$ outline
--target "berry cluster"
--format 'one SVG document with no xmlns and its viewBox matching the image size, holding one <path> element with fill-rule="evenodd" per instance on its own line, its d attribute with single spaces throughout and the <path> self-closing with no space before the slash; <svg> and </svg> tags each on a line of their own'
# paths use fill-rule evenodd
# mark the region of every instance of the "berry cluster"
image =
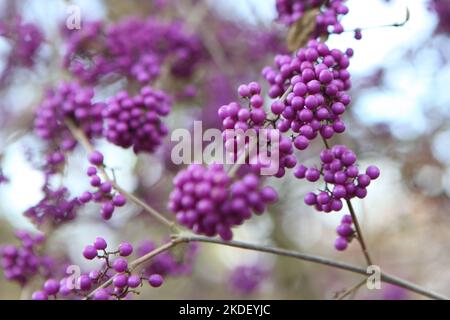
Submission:
<svg viewBox="0 0 450 320">
<path fill-rule="evenodd" d="M 52 145 L 55 150 L 47 156 L 47 164 L 53 166 L 63 163 L 65 159 L 64 152 L 73 150 L 77 142 L 70 132 L 66 125 L 65 121 L 72 121 L 79 128 L 90 138 L 101 136 L 103 128 L 103 123 L 102 112 L 105 106 L 100 103 L 92 103 L 92 99 L 94 95 L 94 89 L 81 87 L 77 82 L 71 82 L 69 83 L 61 83 L 55 88 L 48 91 L 46 96 L 42 103 L 37 107 L 35 114 L 34 128 L 37 135 L 41 138 L 54 144 Z"/>
<path fill-rule="evenodd" d="M 262 214 L 267 204 L 277 200 L 277 193 L 270 187 L 259 188 L 260 180 L 256 175 L 248 174 L 242 178 L 233 182 L 231 178 L 225 171 L 222 165 L 213 165 L 208 168 L 199 165 L 192 165 L 177 175 L 174 180 L 175 190 L 170 194 L 169 209 L 177 215 L 178 222 L 191 229 L 196 233 L 211 236 L 219 235 L 223 240 L 232 240 L 232 227 L 239 225 L 251 217 L 253 211 L 257 214 Z"/>
<path fill-rule="evenodd" d="M 35 276 L 40 275 L 45 278 L 51 275 L 53 271 L 55 262 L 51 257 L 40 255 L 38 248 L 42 245 L 45 240 L 44 236 L 40 234 L 35 236 L 23 231 L 17 231 L 15 237 L 21 241 L 21 246 L 8 245 L 0 248 L 1 261 L 1 265 L 4 270 L 4 275 L 7 280 L 19 282 L 18 283 L 23 286 Z"/>
<path fill-rule="evenodd" d="M 303 17 L 308 10 L 321 9 L 315 19 L 316 23 L 314 31 L 311 38 L 317 38 L 323 35 L 333 34 L 339 34 L 343 32 L 344 28 L 340 22 L 340 18 L 349 12 L 348 7 L 344 4 L 345 0 L 333 0 L 329 1 L 317 0 L 276 0 L 276 7 L 278 14 L 278 21 L 288 26 L 292 25 Z"/>
<path fill-rule="evenodd" d="M 241 85 L 238 90 L 239 95 L 248 101 L 248 107 L 242 107 L 239 103 L 233 102 L 227 105 L 225 105 L 219 108 L 218 113 L 224 129 L 240 129 L 245 131 L 250 128 L 254 128 L 257 129 L 262 127 L 266 120 L 267 115 L 263 107 L 264 103 L 264 99 L 261 95 L 261 87 L 257 82 L 252 82 L 247 85 Z"/>
<path fill-rule="evenodd" d="M 67 33 L 67 48 L 65 58 L 65 65 L 74 75 L 87 82 L 95 82 L 108 75 L 123 75 L 135 79 L 142 84 L 147 84 L 159 75 L 159 67 L 168 61 L 172 75 L 183 78 L 189 77 L 205 54 L 200 40 L 197 36 L 186 33 L 183 24 L 179 22 L 163 22 L 154 18 L 145 20 L 133 17 L 120 21 L 115 24 L 107 26 L 97 22 L 86 23 L 81 30 Z"/>
<path fill-rule="evenodd" d="M 330 138 L 336 133 L 342 133 L 346 129 L 341 117 L 350 102 L 350 96 L 345 92 L 351 88 L 350 75 L 347 69 L 349 65 L 349 56 L 336 49 L 331 50 L 324 44 L 313 40 L 308 43 L 307 47 L 300 49 L 294 57 L 284 55 L 275 57 L 277 70 L 267 66 L 262 73 L 271 86 L 269 94 L 272 98 L 280 97 L 286 91 L 291 90 L 285 102 L 279 101 L 274 102 L 271 107 L 273 113 L 281 117 L 276 127 L 282 132 L 287 132 L 291 129 L 295 134 L 294 146 L 301 151 L 307 148 L 310 140 L 316 138 L 319 133 L 326 139 Z"/>
<path fill-rule="evenodd" d="M 244 295 L 248 295 L 253 293 L 257 291 L 260 287 L 263 281 L 268 275 L 267 270 L 263 269 L 258 265 L 248 266 L 242 265 L 244 266 L 239 266 L 234 269 L 230 277 L 230 284 L 233 290 L 239 293 Z"/>
<path fill-rule="evenodd" d="M 9 64 L 27 67 L 33 67 L 35 56 L 44 40 L 44 36 L 40 29 L 35 24 L 29 23 L 25 23 L 19 18 L 15 18 L 11 24 L 6 23 L 6 19 L 0 22 L 0 37 L 4 37 L 12 41 L 13 45 L 7 60 Z"/>
<path fill-rule="evenodd" d="M 97 47 L 99 42 L 98 39 L 103 31 L 103 26 L 101 22 L 97 21 L 92 21 L 88 22 L 84 22 L 82 28 L 78 30 L 70 30 L 64 26 L 63 31 L 66 38 L 66 46 L 64 60 L 64 67 L 69 69 L 70 72 L 77 78 L 86 83 L 95 83 L 99 77 L 109 74 L 115 69 L 103 56 L 102 51 L 105 50 L 101 47 L 96 50 L 92 50 Z M 97 50 L 99 50 L 101 54 L 98 54 Z"/>
<path fill-rule="evenodd" d="M 344 215 L 342 219 L 341 220 L 341 224 L 337 227 L 336 231 L 339 237 L 337 238 L 335 242 L 335 246 L 336 250 L 341 251 L 345 250 L 353 238 L 355 232 L 352 227 L 353 221 L 351 216 L 349 215 Z"/>
<path fill-rule="evenodd" d="M 379 169 L 374 166 L 369 166 L 364 174 L 360 172 L 356 164 L 357 159 L 354 152 L 342 145 L 337 145 L 329 149 L 324 149 L 319 156 L 322 162 L 320 170 L 316 168 L 308 168 L 302 165 L 298 166 L 295 171 L 295 176 L 300 179 L 306 178 L 309 182 L 316 182 L 322 177 L 326 184 L 325 189 L 318 194 L 313 193 L 309 193 L 305 196 L 304 200 L 307 205 L 314 206 L 319 211 L 331 212 L 332 211 L 340 211 L 343 206 L 342 200 L 349 200 L 355 197 L 361 198 L 365 198 L 367 194 L 367 188 L 371 182 L 379 177 L 380 173 Z"/>
<path fill-rule="evenodd" d="M 87 203 L 92 200 L 98 203 L 102 203 L 101 214 L 102 218 L 106 220 L 110 220 L 116 207 L 123 207 L 126 203 L 126 197 L 121 194 L 114 191 L 112 183 L 109 181 L 102 181 L 101 177 L 98 174 L 97 166 L 98 167 L 104 168 L 104 155 L 98 151 L 94 151 L 89 156 L 89 162 L 96 167 L 90 166 L 87 170 L 87 174 L 90 178 L 90 182 L 91 186 L 97 188 L 96 192 L 85 191 L 79 198 L 80 203 Z"/>
<path fill-rule="evenodd" d="M 23 214 L 27 217 L 30 218 L 33 223 L 40 225 L 44 223 L 49 223 L 53 225 L 57 225 L 61 223 L 73 220 L 76 217 L 77 211 L 80 205 L 80 201 L 76 198 L 71 198 L 67 188 L 63 187 L 53 190 L 46 184 L 43 188 L 44 197 L 40 200 L 38 204 L 26 210 Z"/>
<path fill-rule="evenodd" d="M 124 148 L 133 147 L 134 152 L 154 152 L 157 147 L 161 144 L 163 137 L 167 135 L 168 129 L 161 120 L 161 117 L 167 116 L 171 109 L 171 98 L 162 91 L 156 90 L 149 87 L 143 87 L 138 95 L 130 97 L 127 92 L 121 92 L 107 102 L 107 107 L 104 113 L 107 123 L 107 127 L 105 134 L 108 141 Z"/>
<path fill-rule="evenodd" d="M 219 107 L 218 114 L 222 122 L 226 150 L 232 157 L 235 162 L 245 152 L 256 155 L 256 159 L 245 158 L 245 163 L 248 163 L 253 169 L 258 170 L 263 167 L 267 168 L 277 164 L 273 171 L 276 177 L 282 177 L 285 173 L 285 168 L 292 168 L 296 165 L 297 161 L 294 155 L 291 138 L 280 135 L 278 131 L 274 130 L 275 124 L 278 119 L 269 119 L 267 113 L 264 109 L 264 100 L 261 94 L 261 85 L 255 82 L 252 82 L 247 85 L 241 85 L 238 89 L 238 93 L 241 98 L 245 99 L 248 104 L 248 107 L 242 107 L 239 103 L 235 102 Z M 271 159 L 277 157 L 279 161 L 273 162 L 265 158 L 264 151 L 270 152 Z M 250 142 L 253 135 L 255 145 L 250 146 Z M 264 134 L 264 141 L 262 141 L 260 134 Z M 276 142 L 276 145 L 272 145 L 268 142 Z M 239 130 L 242 130 L 243 135 L 239 135 Z M 262 146 L 268 149 L 263 151 Z M 253 147 L 257 150 L 248 150 Z M 254 130 L 250 133 L 248 130 Z M 230 132 L 226 130 L 234 130 Z"/>
<path fill-rule="evenodd" d="M 94 300 L 119 300 L 128 298 L 133 293 L 138 294 L 137 289 L 143 285 L 143 280 L 147 280 L 152 287 L 160 287 L 164 280 L 162 276 L 158 274 L 152 274 L 144 279 L 140 274 L 133 274 L 132 270 L 127 259 L 133 252 L 133 246 L 129 243 L 125 242 L 120 244 L 117 250 L 111 252 L 107 251 L 107 242 L 102 237 L 97 237 L 92 245 L 86 246 L 83 251 L 83 256 L 88 260 L 100 259 L 104 261 L 101 270 L 93 270 L 88 273 L 81 274 L 78 278 L 74 279 L 70 276 L 62 278 L 59 282 L 55 279 L 48 279 L 43 285 L 42 289 L 33 294 L 32 299 L 37 300 L 46 300 L 51 296 L 57 298 L 80 297 L 87 297 Z M 106 283 L 106 281 L 111 281 L 111 285 L 106 285 L 102 288 L 98 288 Z M 93 291 L 93 295 L 88 294 Z"/>
</svg>

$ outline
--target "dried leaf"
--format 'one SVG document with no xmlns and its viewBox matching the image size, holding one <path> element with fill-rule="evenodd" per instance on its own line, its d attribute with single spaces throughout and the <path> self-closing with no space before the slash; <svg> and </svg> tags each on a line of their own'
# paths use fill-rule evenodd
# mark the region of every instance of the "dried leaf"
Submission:
<svg viewBox="0 0 450 320">
<path fill-rule="evenodd" d="M 290 51 L 294 51 L 306 45 L 311 35 L 314 30 L 316 23 L 316 18 L 320 10 L 317 8 L 306 11 L 302 18 L 297 21 L 294 25 L 292 25 L 289 31 L 287 39 L 287 46 Z"/>
</svg>

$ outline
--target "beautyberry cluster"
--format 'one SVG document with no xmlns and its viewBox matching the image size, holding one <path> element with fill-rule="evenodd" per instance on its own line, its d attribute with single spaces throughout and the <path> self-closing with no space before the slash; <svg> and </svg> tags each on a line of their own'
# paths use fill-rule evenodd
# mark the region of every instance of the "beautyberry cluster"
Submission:
<svg viewBox="0 0 450 320">
<path fill-rule="evenodd" d="M 50 186 L 46 184 L 43 188 L 44 197 L 39 202 L 39 203 L 25 211 L 24 214 L 26 217 L 30 218 L 33 223 L 40 225 L 44 223 L 48 223 L 54 226 L 75 219 L 80 202 L 77 198 L 71 198 L 68 190 L 64 186 L 53 191 Z"/>
<path fill-rule="evenodd" d="M 248 295 L 253 293 L 259 289 L 263 281 L 268 275 L 267 270 L 263 269 L 259 266 L 255 265 L 251 266 L 242 265 L 235 268 L 232 273 L 230 279 L 230 283 L 233 290 L 239 293 L 244 295 Z"/>
<path fill-rule="evenodd" d="M 161 144 L 163 137 L 167 135 L 168 129 L 160 118 L 166 116 L 170 113 L 172 103 L 171 98 L 162 91 L 156 90 L 149 87 L 143 87 L 138 95 L 131 97 L 124 91 L 119 93 L 108 101 L 104 114 L 107 124 L 107 128 L 105 134 L 108 141 L 124 148 L 133 147 L 134 152 L 154 152 L 157 147 Z"/>
<path fill-rule="evenodd" d="M 49 142 L 55 150 L 47 156 L 47 164 L 54 166 L 63 163 L 65 159 L 64 152 L 72 150 L 76 146 L 76 141 L 66 125 L 66 121 L 70 121 L 84 132 L 87 137 L 90 138 L 101 136 L 103 128 L 103 123 L 102 112 L 105 106 L 100 103 L 93 103 L 94 90 L 90 87 L 86 88 L 81 86 L 76 82 L 63 82 L 56 87 L 48 91 L 46 96 L 43 101 L 37 108 L 35 114 L 34 128 L 37 135 L 41 138 Z"/>
<path fill-rule="evenodd" d="M 264 99 L 261 95 L 261 87 L 257 82 L 252 82 L 247 85 L 241 85 L 238 90 L 239 95 L 247 100 L 248 104 L 248 107 L 242 107 L 239 103 L 233 102 L 227 105 L 225 105 L 219 108 L 218 113 L 223 125 L 223 129 L 240 129 L 245 131 L 250 128 L 261 128 L 265 122 L 267 115 L 263 107 L 264 103 Z"/>
<path fill-rule="evenodd" d="M 345 15 L 349 12 L 348 8 L 345 4 L 345 0 L 332 0 L 328 1 L 318 0 L 276 0 L 276 7 L 278 14 L 278 21 L 288 26 L 292 25 L 303 17 L 308 10 L 320 9 L 315 19 L 315 23 L 316 23 L 312 38 L 316 38 L 324 35 L 333 34 L 340 34 L 345 30 L 340 22 L 341 17 Z"/>
<path fill-rule="evenodd" d="M 336 250 L 341 251 L 345 250 L 347 247 L 349 242 L 353 239 L 355 231 L 354 231 L 352 227 L 353 221 L 351 216 L 349 215 L 344 215 L 342 219 L 341 220 L 341 224 L 337 227 L 336 231 L 339 237 L 337 238 L 335 242 L 335 246 Z"/>
<path fill-rule="evenodd" d="M 0 22 L 0 37 L 4 37 L 12 41 L 12 46 L 7 63 L 20 66 L 31 67 L 35 64 L 35 56 L 44 40 L 44 36 L 40 29 L 35 24 L 29 23 L 25 23 L 19 18 L 14 18 L 11 23 L 7 23 L 6 20 Z"/>
<path fill-rule="evenodd" d="M 133 247 L 130 243 L 124 242 L 120 244 L 117 250 L 113 251 L 107 251 L 108 244 L 103 238 L 97 237 L 92 245 L 86 246 L 83 251 L 83 256 L 88 260 L 100 259 L 103 260 L 102 267 L 80 275 L 74 279 L 73 275 L 63 278 L 59 281 L 55 279 L 48 279 L 43 285 L 42 289 L 34 293 L 32 297 L 35 300 L 46 300 L 52 296 L 55 298 L 86 298 L 96 300 L 119 300 L 128 298 L 132 293 L 139 293 L 135 290 L 143 285 L 143 281 L 147 280 L 150 285 L 155 288 L 161 286 L 164 280 L 160 274 L 153 274 L 145 279 L 140 274 L 135 274 L 126 258 L 131 256 L 133 252 Z M 109 281 L 109 285 L 104 284 Z"/>
<path fill-rule="evenodd" d="M 231 228 L 241 224 L 252 216 L 252 210 L 257 214 L 262 214 L 267 204 L 277 200 L 277 192 L 270 187 L 260 188 L 260 179 L 255 175 L 249 174 L 235 181 L 226 173 L 222 165 L 213 164 L 208 168 L 198 165 L 192 165 L 178 174 L 174 180 L 175 190 L 170 194 L 169 209 L 176 214 L 178 222 L 191 229 L 196 233 L 211 236 L 219 235 L 224 240 L 231 240 L 233 235 Z"/>
<path fill-rule="evenodd" d="M 164 22 L 154 18 L 144 19 L 133 17 L 118 22 L 109 26 L 96 22 L 86 23 L 82 30 L 76 30 L 66 33 L 67 39 L 67 49 L 65 57 L 65 66 L 77 77 L 89 83 L 93 83 L 107 76 L 122 75 L 136 80 L 142 84 L 147 84 L 158 76 L 160 72 L 160 66 L 167 62 L 172 75 L 176 77 L 185 78 L 190 76 L 204 56 L 204 51 L 200 40 L 197 36 L 186 33 L 183 23 L 178 21 L 172 22 Z"/>
<path fill-rule="evenodd" d="M 314 206 L 319 211 L 331 212 L 332 211 L 340 211 L 343 206 L 343 200 L 349 200 L 355 197 L 362 199 L 366 197 L 367 193 L 367 188 L 371 182 L 379 177 L 380 173 L 379 169 L 374 166 L 369 166 L 364 173 L 360 173 L 359 169 L 356 164 L 357 159 L 355 153 L 343 145 L 337 145 L 329 149 L 324 149 L 319 156 L 322 162 L 320 170 L 314 167 L 308 168 L 302 165 L 298 166 L 295 171 L 295 176 L 300 179 L 306 178 L 309 182 L 316 182 L 322 177 L 326 184 L 324 190 L 317 194 L 313 193 L 309 193 L 305 196 L 304 200 L 307 205 Z"/>
<path fill-rule="evenodd" d="M 232 156 L 234 161 L 237 161 L 244 152 L 254 154 L 256 158 L 246 158 L 245 162 L 255 169 L 277 165 L 273 170 L 276 177 L 282 177 L 285 173 L 285 168 L 292 168 L 296 165 L 297 161 L 294 155 L 291 138 L 280 135 L 278 131 L 274 129 L 277 119 L 269 119 L 267 113 L 264 109 L 264 100 L 261 94 L 261 86 L 256 82 L 252 82 L 247 85 L 241 85 L 238 89 L 238 93 L 241 98 L 245 99 L 247 106 L 243 106 L 239 103 L 235 102 L 223 106 L 219 108 L 218 113 L 224 129 L 223 135 L 225 142 L 226 151 Z M 265 158 L 265 150 L 272 159 L 276 157 L 279 161 L 273 162 Z M 269 141 L 276 143 L 274 145 L 270 145 Z M 256 150 L 248 150 L 253 147 Z M 250 142 L 252 138 L 254 145 Z M 262 147 L 267 148 L 263 151 Z"/>
<path fill-rule="evenodd" d="M 307 148 L 310 140 L 315 139 L 319 133 L 326 139 L 330 138 L 336 133 L 341 133 L 345 131 L 345 126 L 341 118 L 350 102 L 350 96 L 345 92 L 351 88 L 350 75 L 347 69 L 349 65 L 349 56 L 336 49 L 330 49 L 324 44 L 312 39 L 306 47 L 299 50 L 295 57 L 280 55 L 275 58 L 276 68 L 267 67 L 263 70 L 263 74 L 271 86 L 269 94 L 272 98 L 278 97 L 288 90 L 292 90 L 287 97 L 285 102 L 279 100 L 274 102 L 271 107 L 272 112 L 280 117 L 277 127 L 282 133 L 291 130 L 294 134 L 294 146 L 301 151 Z"/>
<path fill-rule="evenodd" d="M 89 156 L 89 162 L 93 165 L 87 169 L 87 174 L 90 178 L 90 182 L 91 186 L 97 188 L 97 192 L 84 192 L 79 198 L 80 203 L 87 203 L 92 200 L 98 203 L 102 203 L 101 214 L 102 218 L 106 220 L 110 220 L 116 207 L 123 207 L 126 203 L 126 197 L 114 191 L 112 183 L 109 181 L 102 181 L 101 177 L 98 175 L 98 171 L 96 167 L 104 168 L 104 155 L 98 151 L 94 151 Z"/>
<path fill-rule="evenodd" d="M 52 274 L 55 262 L 51 257 L 40 255 L 38 250 L 45 240 L 44 235 L 32 235 L 24 231 L 17 231 L 15 237 L 21 241 L 21 246 L 8 245 L 0 248 L 1 261 L 1 265 L 4 270 L 4 275 L 7 280 L 18 282 L 22 287 L 35 276 L 40 275 L 45 278 Z"/>
</svg>

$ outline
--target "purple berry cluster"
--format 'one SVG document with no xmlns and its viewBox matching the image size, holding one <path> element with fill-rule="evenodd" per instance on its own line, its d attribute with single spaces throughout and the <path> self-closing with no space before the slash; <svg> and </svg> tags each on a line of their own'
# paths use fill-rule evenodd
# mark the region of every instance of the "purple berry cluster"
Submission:
<svg viewBox="0 0 450 320">
<path fill-rule="evenodd" d="M 303 17 L 307 11 L 315 9 L 320 9 L 320 10 L 316 18 L 316 23 L 312 38 L 316 38 L 323 35 L 334 34 L 340 34 L 345 30 L 340 22 L 341 17 L 345 15 L 349 12 L 348 8 L 345 4 L 345 0 L 332 0 L 328 1 L 318 0 L 276 0 L 276 7 L 278 14 L 278 18 L 277 20 L 283 24 L 290 26 L 292 25 Z"/>
<path fill-rule="evenodd" d="M 349 200 L 355 197 L 362 199 L 366 197 L 367 193 L 367 188 L 372 181 L 378 178 L 380 174 L 380 170 L 374 166 L 370 166 L 366 169 L 365 173 L 361 173 L 356 163 L 357 158 L 354 152 L 342 145 L 336 145 L 329 149 L 324 149 L 319 156 L 322 162 L 320 170 L 314 167 L 308 168 L 302 165 L 298 166 L 295 170 L 295 176 L 300 179 L 305 179 L 311 182 L 316 182 L 322 177 L 326 184 L 325 189 L 317 194 L 313 193 L 309 193 L 305 196 L 304 200 L 307 205 L 314 206 L 319 211 L 329 212 L 334 211 L 340 211 L 343 206 L 343 200 Z"/>
<path fill-rule="evenodd" d="M 149 87 L 143 87 L 138 95 L 131 97 L 124 91 L 119 93 L 108 101 L 104 114 L 107 125 L 105 135 L 108 141 L 124 148 L 133 147 L 134 152 L 154 152 L 157 147 L 162 143 L 162 139 L 167 135 L 168 129 L 165 124 L 161 121 L 161 117 L 167 116 L 170 112 L 172 103 L 171 98 L 162 91 L 153 89 Z"/>
<path fill-rule="evenodd" d="M 38 225 L 44 224 L 50 224 L 54 226 L 73 220 L 76 217 L 77 211 L 80 205 L 80 201 L 76 198 L 71 198 L 68 190 L 64 186 L 53 191 L 50 186 L 46 185 L 43 188 L 44 197 L 34 206 L 26 210 L 23 214 L 27 217 L 34 223 Z"/>
<path fill-rule="evenodd" d="M 41 30 L 33 23 L 25 23 L 19 18 L 15 18 L 12 23 L 8 24 L 5 18 L 4 22 L 0 22 L 0 37 L 4 37 L 12 41 L 12 47 L 7 62 L 13 65 L 28 67 L 32 67 L 35 62 L 35 57 L 44 40 L 44 36 Z"/>
<path fill-rule="evenodd" d="M 232 239 L 232 227 L 239 225 L 251 217 L 252 213 L 261 214 L 265 211 L 266 205 L 277 200 L 277 192 L 270 187 L 260 188 L 260 179 L 255 175 L 249 174 L 235 181 L 226 173 L 223 166 L 214 164 L 207 168 L 200 165 L 192 165 L 178 174 L 174 180 L 175 190 L 170 194 L 169 209 L 176 214 L 179 223 L 191 229 L 196 233 L 211 236 L 219 235 L 223 239 L 227 241 Z"/>
<path fill-rule="evenodd" d="M 248 295 L 256 292 L 260 287 L 263 281 L 267 278 L 268 274 L 267 270 L 264 269 L 257 265 L 249 266 L 243 265 L 235 268 L 231 274 L 230 279 L 230 284 L 232 290 L 243 295 Z"/>
<path fill-rule="evenodd" d="M 253 128 L 257 129 L 262 127 L 266 121 L 267 115 L 263 107 L 264 103 L 264 99 L 261 95 L 261 85 L 255 82 L 252 82 L 247 85 L 242 85 L 238 88 L 238 92 L 241 98 L 244 98 L 248 104 L 248 107 L 242 107 L 239 103 L 235 102 L 219 107 L 218 114 L 221 120 L 224 129 L 235 129 L 248 130 L 249 128 Z"/>
<path fill-rule="evenodd" d="M 282 133 L 291 130 L 295 135 L 294 146 L 301 151 L 307 148 L 310 140 L 315 139 L 319 133 L 326 139 L 330 138 L 336 133 L 341 133 L 345 131 L 345 126 L 341 118 L 350 102 L 350 96 L 345 92 L 351 88 L 350 75 L 347 69 L 349 65 L 349 56 L 336 49 L 330 49 L 323 43 L 313 40 L 305 47 L 299 50 L 295 57 L 280 55 L 275 58 L 277 70 L 267 66 L 262 73 L 271 86 L 269 94 L 272 98 L 278 97 L 288 90 L 293 90 L 288 95 L 285 103 L 279 100 L 274 102 L 271 107 L 272 112 L 280 117 L 277 127 Z"/>
<path fill-rule="evenodd" d="M 158 77 L 160 72 L 160 66 L 167 62 L 170 68 L 171 74 L 176 77 L 185 78 L 191 76 L 196 67 L 201 61 L 205 54 L 200 39 L 197 35 L 186 33 L 184 24 L 178 21 L 170 22 L 164 22 L 154 18 L 144 19 L 132 17 L 107 26 L 97 22 L 86 23 L 81 30 L 76 30 L 66 33 L 67 39 L 67 48 L 65 56 L 65 66 L 77 77 L 89 83 L 95 82 L 107 76 L 122 75 L 136 80 L 142 84 L 147 84 Z"/>
<path fill-rule="evenodd" d="M 218 114 L 222 122 L 222 126 L 224 130 L 233 130 L 232 134 L 229 136 L 227 131 L 223 131 L 226 151 L 232 156 L 235 162 L 239 158 L 244 151 L 248 152 L 250 140 L 245 137 L 246 130 L 253 130 L 256 144 L 261 148 L 261 142 L 260 129 L 265 129 L 265 141 L 270 141 L 275 140 L 277 144 L 273 148 L 269 145 L 265 146 L 269 149 L 272 159 L 278 155 L 277 168 L 273 168 L 276 176 L 281 178 L 285 173 L 285 168 L 292 168 L 296 166 L 297 161 L 294 155 L 291 138 L 280 135 L 277 130 L 273 130 L 278 119 L 270 119 L 267 112 L 264 109 L 264 100 L 262 96 L 261 87 L 257 82 L 252 82 L 247 85 L 241 85 L 238 89 L 238 94 L 248 105 L 244 107 L 236 102 L 232 102 L 219 108 Z M 251 165 L 253 169 L 258 170 L 264 167 L 270 167 L 276 163 L 264 158 L 265 154 L 259 147 L 256 151 L 256 159 L 245 159 L 247 164 Z M 245 135 L 239 136 L 235 130 L 242 130 Z M 239 139 L 247 139 L 244 141 Z"/>
<path fill-rule="evenodd" d="M 45 278 L 51 275 L 53 271 L 55 262 L 50 256 L 44 256 L 39 254 L 39 248 L 45 240 L 44 234 L 33 235 L 24 231 L 17 231 L 15 237 L 21 241 L 21 246 L 8 245 L 0 248 L 1 264 L 4 271 L 4 275 L 7 280 L 17 282 L 22 286 L 28 283 L 31 279 L 37 275 L 40 275 Z"/>
<path fill-rule="evenodd" d="M 74 279 L 70 276 L 62 278 L 60 281 L 50 278 L 43 285 L 41 290 L 33 293 L 32 299 L 37 300 L 46 300 L 53 296 L 55 299 L 60 298 L 80 298 L 87 297 L 94 300 L 120 300 L 129 298 L 133 294 L 138 294 L 138 288 L 142 286 L 145 279 L 153 287 L 157 288 L 163 284 L 164 280 L 162 276 L 158 274 L 152 274 L 145 278 L 141 275 L 133 272 L 127 259 L 132 255 L 134 248 L 130 243 L 126 242 L 121 243 L 116 251 L 107 251 L 108 244 L 103 238 L 97 237 L 93 244 L 86 246 L 82 253 L 85 259 L 90 260 L 99 259 L 103 261 L 101 269 L 95 269 L 87 273 L 81 274 L 78 278 Z M 100 288 L 106 281 L 111 281 L 110 285 Z M 94 294 L 89 295 L 90 291 Z"/>
<path fill-rule="evenodd" d="M 92 103 L 94 92 L 93 88 L 80 86 L 77 82 L 60 83 L 56 88 L 54 88 L 48 91 L 43 101 L 37 108 L 35 114 L 34 128 L 37 135 L 41 138 L 49 142 L 56 151 L 49 154 L 47 158 L 47 164 L 54 166 L 63 163 L 65 159 L 64 152 L 73 150 L 76 144 L 76 140 L 72 135 L 66 125 L 65 121 L 72 121 L 79 128 L 83 131 L 88 138 L 98 137 L 102 135 L 103 125 L 103 121 L 102 112 L 105 106 L 101 103 Z"/>
<path fill-rule="evenodd" d="M 337 227 L 336 231 L 338 235 L 338 237 L 335 242 L 335 246 L 336 250 L 340 251 L 344 251 L 347 247 L 348 245 L 354 237 L 355 232 L 352 227 L 353 221 L 351 216 L 349 215 L 344 215 L 342 219 L 341 220 L 341 224 Z"/>
<path fill-rule="evenodd" d="M 97 167 L 104 168 L 104 157 L 102 153 L 98 151 L 94 151 L 89 156 L 89 162 L 95 166 L 90 166 L 87 170 L 87 174 L 90 178 L 90 182 L 91 186 L 97 188 L 97 191 L 93 192 L 85 191 L 79 198 L 80 203 L 87 203 L 93 200 L 98 203 L 102 203 L 101 212 L 102 219 L 110 220 L 116 207 L 123 207 L 126 203 L 126 197 L 114 191 L 112 183 L 109 181 L 102 181 L 101 177 L 98 174 Z"/>
</svg>

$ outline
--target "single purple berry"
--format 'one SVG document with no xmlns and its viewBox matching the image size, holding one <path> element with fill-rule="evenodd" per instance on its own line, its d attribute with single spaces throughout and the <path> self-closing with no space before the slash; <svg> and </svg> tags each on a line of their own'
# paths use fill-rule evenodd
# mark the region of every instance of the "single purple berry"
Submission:
<svg viewBox="0 0 450 320">
<path fill-rule="evenodd" d="M 58 293 L 60 286 L 59 282 L 57 280 L 53 279 L 49 279 L 44 283 L 43 287 L 44 291 L 47 295 L 54 295 Z"/>
<path fill-rule="evenodd" d="M 101 237 L 97 237 L 94 242 L 94 246 L 96 250 L 103 250 L 107 248 L 107 242 L 102 238 Z"/>
<path fill-rule="evenodd" d="M 37 291 L 32 294 L 32 300 L 48 300 L 48 295 L 43 291 Z"/>
<path fill-rule="evenodd" d="M 90 245 L 89 245 L 85 247 L 83 251 L 83 255 L 86 259 L 91 260 L 92 260 L 97 257 L 97 251 L 94 246 Z"/>
<path fill-rule="evenodd" d="M 116 274 L 113 279 L 113 283 L 115 287 L 121 288 L 125 287 L 128 283 L 128 276 L 125 274 Z"/>
<path fill-rule="evenodd" d="M 339 225 L 336 230 L 336 231 L 338 235 L 346 238 L 352 235 L 353 234 L 353 230 L 350 224 L 344 224 L 346 223 Z"/>
<path fill-rule="evenodd" d="M 128 277 L 128 286 L 131 288 L 136 288 L 141 285 L 141 278 L 138 276 L 136 275 L 132 275 Z"/>
<path fill-rule="evenodd" d="M 113 201 L 114 206 L 119 207 L 121 207 L 125 205 L 126 203 L 126 198 L 125 196 L 121 194 L 118 194 L 114 196 Z"/>
<path fill-rule="evenodd" d="M 126 271 L 128 267 L 128 263 L 126 259 L 122 258 L 118 258 L 114 260 L 113 265 L 113 269 L 117 272 L 121 273 Z"/>
<path fill-rule="evenodd" d="M 124 242 L 119 245 L 119 253 L 120 255 L 125 257 L 131 255 L 131 254 L 133 251 L 133 247 L 130 243 Z"/>
<path fill-rule="evenodd" d="M 159 287 L 163 284 L 164 280 L 162 276 L 158 274 L 152 274 L 148 279 L 148 281 L 151 286 L 156 288 Z"/>
<path fill-rule="evenodd" d="M 341 251 L 343 251 L 347 248 L 348 244 L 348 243 L 346 239 L 347 238 L 339 237 L 336 240 L 334 245 L 335 245 L 336 250 Z"/>
<path fill-rule="evenodd" d="M 96 291 L 93 296 L 93 300 L 109 300 L 110 296 L 110 295 L 106 289 L 101 288 Z"/>
<path fill-rule="evenodd" d="M 103 164 L 104 159 L 103 154 L 98 151 L 93 151 L 89 156 L 89 162 L 94 165 L 99 166 Z"/>
<path fill-rule="evenodd" d="M 374 166 L 369 166 L 366 171 L 366 174 L 373 180 L 377 179 L 380 175 L 380 171 L 378 167 Z"/>
</svg>

